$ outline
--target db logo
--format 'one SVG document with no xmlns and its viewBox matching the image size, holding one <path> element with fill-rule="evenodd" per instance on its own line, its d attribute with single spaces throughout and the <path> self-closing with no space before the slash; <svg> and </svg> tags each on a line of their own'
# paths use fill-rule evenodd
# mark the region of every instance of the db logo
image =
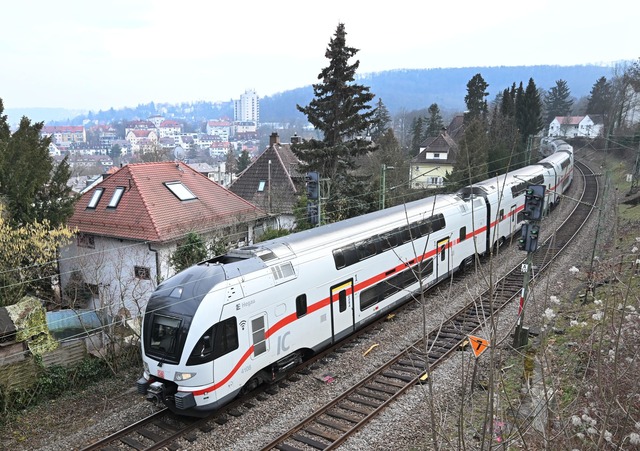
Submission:
<svg viewBox="0 0 640 451">
<path fill-rule="evenodd" d="M 159 378 L 163 378 L 164 380 L 165 375 L 163 370 L 159 369 L 158 372 L 158 376 Z"/>
</svg>

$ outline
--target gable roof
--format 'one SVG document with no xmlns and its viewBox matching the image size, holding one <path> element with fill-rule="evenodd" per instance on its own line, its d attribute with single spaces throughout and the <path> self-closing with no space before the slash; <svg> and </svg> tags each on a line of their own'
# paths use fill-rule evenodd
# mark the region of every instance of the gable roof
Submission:
<svg viewBox="0 0 640 451">
<path fill-rule="evenodd" d="M 559 124 L 564 125 L 579 125 L 579 123 L 586 117 L 584 116 L 556 116 L 555 119 Z"/>
<path fill-rule="evenodd" d="M 74 213 L 69 221 L 69 228 L 76 228 L 80 232 L 103 236 L 155 242 L 165 242 L 179 239 L 191 231 L 202 233 L 240 222 L 258 219 L 266 215 L 263 211 L 181 162 L 158 162 L 126 165 L 84 194 L 76 204 Z M 196 197 L 189 200 L 181 200 L 167 187 L 166 183 L 179 183 L 190 191 Z M 118 188 L 123 189 L 122 196 L 115 207 L 108 206 Z M 100 198 L 94 208 L 88 208 L 96 190 L 103 190 Z"/>
<path fill-rule="evenodd" d="M 289 144 L 272 143 L 250 166 L 248 166 L 229 187 L 231 191 L 245 199 L 269 212 L 292 212 L 297 200 L 297 189 L 293 179 L 303 177 L 298 170 L 300 161 L 293 153 Z"/>
<path fill-rule="evenodd" d="M 421 163 L 454 164 L 456 151 L 458 147 L 455 141 L 448 134 L 446 130 L 435 137 L 430 137 L 425 139 L 421 146 L 424 148 L 419 154 L 412 159 L 412 163 Z M 427 158 L 427 153 L 437 153 L 446 154 L 447 156 L 446 160 L 441 158 Z"/>
</svg>

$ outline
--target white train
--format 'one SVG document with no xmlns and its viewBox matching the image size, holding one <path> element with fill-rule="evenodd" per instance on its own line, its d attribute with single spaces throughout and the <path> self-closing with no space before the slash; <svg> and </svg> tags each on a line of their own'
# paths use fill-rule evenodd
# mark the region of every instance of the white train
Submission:
<svg viewBox="0 0 640 451">
<path fill-rule="evenodd" d="M 250 390 L 263 382 L 272 381 L 310 355 L 339 340 L 406 301 L 421 288 L 429 287 L 471 264 L 476 255 L 482 255 L 506 241 L 519 229 L 523 221 L 524 191 L 528 185 L 546 185 L 546 206 L 556 205 L 573 179 L 573 148 L 561 141 L 553 154 L 535 164 L 462 189 L 456 194 L 439 195 L 238 249 L 186 269 L 161 284 L 150 298 L 144 316 L 142 334 L 143 377 L 138 381 L 138 392 L 162 402 L 175 412 L 186 415 L 200 416 L 227 403 L 241 392 Z"/>
</svg>

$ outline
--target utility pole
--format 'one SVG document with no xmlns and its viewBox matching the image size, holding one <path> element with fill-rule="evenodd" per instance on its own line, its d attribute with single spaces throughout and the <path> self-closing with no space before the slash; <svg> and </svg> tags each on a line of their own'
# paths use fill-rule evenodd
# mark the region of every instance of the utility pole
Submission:
<svg viewBox="0 0 640 451">
<path fill-rule="evenodd" d="M 521 237 L 518 241 L 518 249 L 527 251 L 527 259 L 520 269 L 523 273 L 523 287 L 519 306 L 518 317 L 514 334 L 513 347 L 520 348 L 527 345 L 529 329 L 523 326 L 525 308 L 529 292 L 529 285 L 533 268 L 533 254 L 537 249 L 540 229 L 539 224 L 543 215 L 545 185 L 530 185 L 525 192 L 525 203 L 523 214 L 527 221 L 522 225 L 521 232 Z"/>
<path fill-rule="evenodd" d="M 638 148 L 635 165 L 634 168 L 632 176 L 631 185 L 629 192 L 629 194 L 635 194 L 638 190 L 638 180 L 640 177 L 640 144 L 639 142 Z"/>
<path fill-rule="evenodd" d="M 386 166 L 386 164 L 382 164 L 381 169 L 381 183 L 380 194 L 379 209 L 381 210 L 385 208 L 386 194 L 386 171 L 394 169 L 394 166 Z"/>
</svg>

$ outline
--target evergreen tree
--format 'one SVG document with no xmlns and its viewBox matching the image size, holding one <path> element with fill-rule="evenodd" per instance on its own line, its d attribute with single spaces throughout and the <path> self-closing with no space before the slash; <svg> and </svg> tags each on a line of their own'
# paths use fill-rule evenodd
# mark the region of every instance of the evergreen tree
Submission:
<svg viewBox="0 0 640 451">
<path fill-rule="evenodd" d="M 237 172 L 240 173 L 242 172 L 250 165 L 251 161 L 248 151 L 245 149 L 243 149 L 237 161 Z"/>
<path fill-rule="evenodd" d="M 183 242 L 179 243 L 177 249 L 170 255 L 170 263 L 175 269 L 177 273 L 207 258 L 207 251 L 206 244 L 198 234 L 194 232 L 189 232 Z"/>
<path fill-rule="evenodd" d="M 471 122 L 474 119 L 479 118 L 483 120 L 486 119 L 488 108 L 486 97 L 490 94 L 486 91 L 489 86 L 478 72 L 467 84 L 467 94 L 465 97 L 465 103 L 467 107 L 467 111 L 465 114 L 465 123 Z"/>
<path fill-rule="evenodd" d="M 391 121 L 391 117 L 389 112 L 385 105 L 383 104 L 382 99 L 378 99 L 377 105 L 372 116 L 370 134 L 371 139 L 375 143 L 377 143 L 381 136 L 386 132 L 388 125 Z"/>
<path fill-rule="evenodd" d="M 596 81 L 591 90 L 588 99 L 588 103 L 586 111 L 586 114 L 599 114 L 606 118 L 611 108 L 612 98 L 611 85 L 604 76 Z"/>
<path fill-rule="evenodd" d="M 499 108 L 496 104 L 496 110 L 493 115 L 489 131 L 489 141 L 491 145 L 488 150 L 487 154 L 488 174 L 490 178 L 506 172 L 511 169 L 513 164 L 512 159 L 516 149 L 522 146 L 515 120 L 515 109 L 514 105 L 511 106 L 511 113 L 502 114 L 506 103 L 504 97 L 511 97 L 512 92 L 507 88 L 500 99 Z M 513 104 L 515 100 L 507 100 Z"/>
<path fill-rule="evenodd" d="M 304 107 L 297 105 L 297 109 L 305 115 L 310 123 L 323 135 L 322 141 L 314 139 L 293 146 L 292 150 L 303 163 L 302 171 L 318 171 L 321 177 L 332 181 L 328 199 L 325 203 L 326 211 L 323 216 L 329 222 L 362 214 L 371 208 L 362 196 L 365 184 L 354 176 L 353 170 L 357 168 L 357 158 L 374 149 L 367 140 L 362 139 L 363 133 L 370 129 L 372 120 L 376 112 L 369 104 L 374 98 L 368 87 L 354 83 L 359 61 L 349 65 L 349 61 L 359 50 L 346 45 L 346 33 L 344 24 L 340 23 L 325 53 L 326 58 L 330 60 L 329 66 L 323 69 L 318 76 L 320 82 L 313 85 L 314 97 L 308 106 Z"/>
<path fill-rule="evenodd" d="M 42 218 L 38 218 L 34 201 L 39 190 L 48 183 L 53 166 L 48 149 L 50 138 L 40 138 L 40 131 L 44 123 L 31 124 L 29 118 L 23 117 L 17 130 L 2 147 L 3 153 L 0 169 L 0 193 L 5 197 L 7 208 L 11 223 L 16 226 L 26 225 Z"/>
<path fill-rule="evenodd" d="M 545 104 L 545 109 L 546 113 L 545 120 L 545 126 L 548 126 L 555 117 L 562 117 L 569 116 L 572 110 L 573 102 L 567 82 L 561 79 L 556 81 L 556 86 L 552 87 L 547 93 Z"/>
<path fill-rule="evenodd" d="M 422 117 L 414 117 L 411 128 L 411 134 L 412 138 L 411 141 L 410 154 L 412 157 L 418 155 L 420 151 L 420 147 L 424 139 L 425 134 L 424 131 L 424 121 Z"/>
<path fill-rule="evenodd" d="M 425 137 L 434 137 L 439 135 L 444 127 L 443 119 L 438 106 L 435 102 L 429 106 L 428 111 L 429 116 L 426 121 L 427 126 L 425 132 Z"/>
<path fill-rule="evenodd" d="M 10 129 L 7 120 L 7 115 L 4 115 L 4 108 L 2 99 L 0 97 L 0 146 L 4 145 L 8 142 L 10 135 Z M 2 156 L 2 148 L 0 148 L 0 159 Z M 1 164 L 1 159 L 0 162 Z"/>
<path fill-rule="evenodd" d="M 480 118 L 476 117 L 468 123 L 459 144 L 458 152 L 452 173 L 447 179 L 447 183 L 452 183 L 456 186 L 464 186 L 487 179 L 488 168 L 487 161 L 488 156 L 489 142 L 484 121 Z"/>
<path fill-rule="evenodd" d="M 523 92 L 521 84 L 517 92 L 516 103 L 516 122 L 524 147 L 529 143 L 528 151 L 531 152 L 530 142 L 544 127 L 542 120 L 542 103 L 536 85 L 531 77 L 526 88 Z M 524 164 L 530 161 L 530 154 L 518 154 L 522 157 L 514 159 L 516 164 Z"/>
<path fill-rule="evenodd" d="M 50 138 L 39 136 L 44 123 L 32 123 L 28 118 L 23 117 L 17 130 L 11 134 L 3 112 L 3 106 L 0 98 L 0 196 L 4 201 L 9 223 L 16 227 L 38 222 L 47 221 L 53 228 L 65 223 L 72 213 L 75 200 L 70 187 L 66 186 L 71 174 L 67 159 L 54 167 L 53 160 L 49 153 Z"/>
<path fill-rule="evenodd" d="M 500 115 L 507 117 L 515 117 L 515 113 L 516 105 L 515 107 L 516 99 L 516 86 L 515 81 L 510 89 L 507 88 L 503 91 L 500 104 Z"/>
<path fill-rule="evenodd" d="M 40 221 L 46 218 L 52 227 L 57 227 L 65 224 L 67 219 L 73 214 L 75 204 L 77 197 L 67 183 L 71 176 L 71 169 L 68 160 L 68 156 L 65 156 L 63 160 L 54 167 L 50 181 L 46 184 L 36 193 L 35 200 L 36 218 Z"/>
</svg>

